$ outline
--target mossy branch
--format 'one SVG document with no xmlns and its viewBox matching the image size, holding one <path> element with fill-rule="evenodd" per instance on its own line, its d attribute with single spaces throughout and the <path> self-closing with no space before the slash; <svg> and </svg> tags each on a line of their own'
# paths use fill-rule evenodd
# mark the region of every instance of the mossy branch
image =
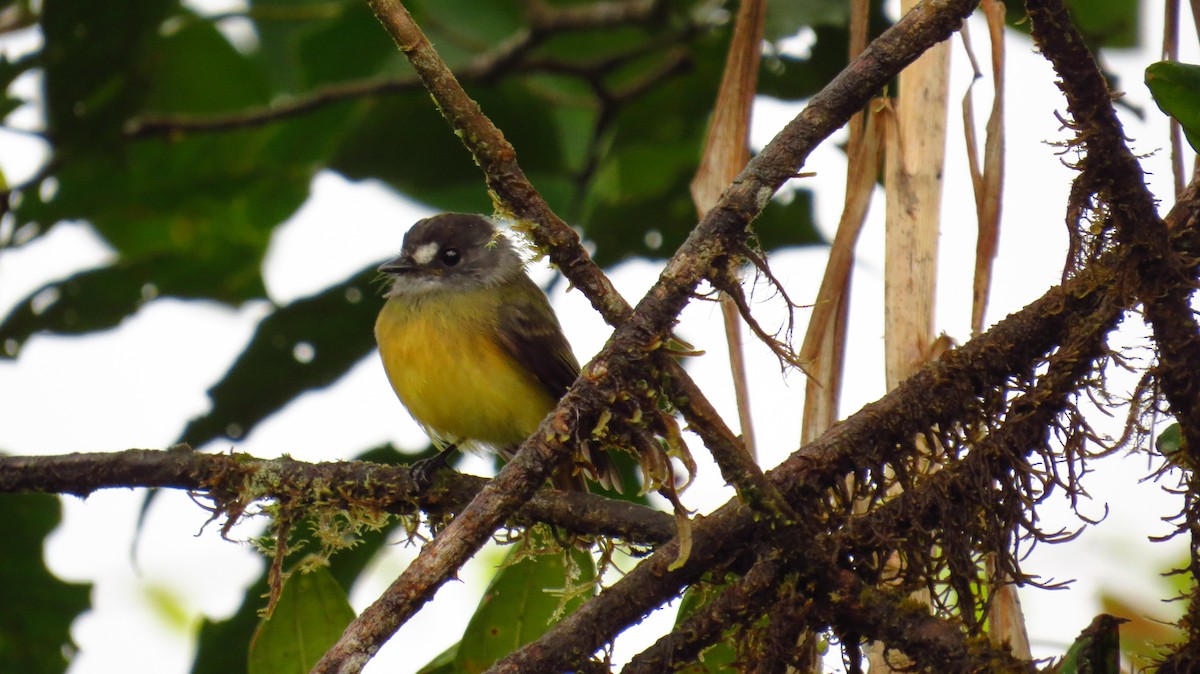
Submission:
<svg viewBox="0 0 1200 674">
<path fill-rule="evenodd" d="M 182 445 L 166 450 L 136 449 L 106 453 L 81 453 L 41 456 L 0 456 L 0 493 L 35 492 L 86 495 L 108 488 L 163 488 L 184 490 L 212 500 L 215 513 L 236 518 L 251 504 L 260 501 L 285 501 L 293 507 L 366 508 L 402 516 L 416 515 L 420 510 L 439 515 L 456 514 L 480 491 L 487 479 L 443 470 L 433 484 L 423 488 L 411 476 L 408 466 L 352 461 L 309 463 L 289 458 L 261 459 L 245 454 L 212 454 L 196 452 Z M 587 494 L 541 490 L 513 515 L 510 525 L 523 526 L 537 522 L 548 523 L 567 532 L 587 536 L 609 536 L 640 545 L 656 545 L 674 536 L 674 520 L 668 515 L 643 506 Z"/>
</svg>

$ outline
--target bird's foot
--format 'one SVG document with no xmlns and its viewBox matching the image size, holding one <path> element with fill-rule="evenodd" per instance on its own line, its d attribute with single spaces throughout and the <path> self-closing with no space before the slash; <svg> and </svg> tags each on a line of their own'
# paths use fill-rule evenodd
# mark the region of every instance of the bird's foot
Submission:
<svg viewBox="0 0 1200 674">
<path fill-rule="evenodd" d="M 419 491 L 424 491 L 430 488 L 433 484 L 437 474 L 442 470 L 450 467 L 449 463 L 450 457 L 457 448 L 456 444 L 451 444 L 443 448 L 436 456 L 416 461 L 409 466 L 409 473 Z"/>
</svg>

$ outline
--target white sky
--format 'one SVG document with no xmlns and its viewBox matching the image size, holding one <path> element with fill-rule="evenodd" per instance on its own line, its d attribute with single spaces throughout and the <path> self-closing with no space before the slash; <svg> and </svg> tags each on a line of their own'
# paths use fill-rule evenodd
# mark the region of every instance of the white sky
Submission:
<svg viewBox="0 0 1200 674">
<path fill-rule="evenodd" d="M 269 307 L 261 301 L 233 309 L 209 303 L 159 299 L 115 329 L 84 338 L 34 337 L 14 362 L 0 362 L 0 449 L 17 455 L 166 447 L 208 403 L 204 391 L 224 373 Z M 201 528 L 207 515 L 183 494 L 165 492 L 152 508 L 134 566 L 129 549 L 142 492 L 108 491 L 85 500 L 65 498 L 66 520 L 46 545 L 50 566 L 63 578 L 94 583 L 93 610 L 76 620 L 72 633 L 81 649 L 70 673 L 187 672 L 193 656 L 192 629 L 201 613 L 218 619 L 231 614 L 260 564 L 246 546 L 221 540 L 216 527 Z M 1169 591 L 1153 572 L 1183 558 L 1182 541 L 1151 545 L 1146 537 L 1170 531 L 1160 518 L 1176 513 L 1180 502 L 1154 485 L 1137 483 L 1148 472 L 1145 458 L 1116 456 L 1096 463 L 1085 512 L 1096 517 L 1109 505 L 1109 517 L 1066 546 L 1038 546 L 1024 567 L 1045 578 L 1078 579 L 1069 591 L 1022 590 L 1036 655 L 1058 654 L 1099 609 L 1096 590 L 1108 587 L 1164 618 L 1179 608 L 1158 603 Z M 1009 34 L 1008 176 L 989 322 L 1033 301 L 1059 279 L 1065 247 L 1064 206 L 1071 174 L 1049 144 L 1069 138 L 1052 112 L 1066 110 L 1048 65 L 1023 37 Z M 330 173 L 314 179 L 312 200 L 274 237 L 264 269 L 271 298 L 280 304 L 311 293 L 397 250 L 405 228 L 425 213 L 370 182 L 353 185 Z M 416 450 L 425 440 L 395 399 L 374 356 L 330 388 L 307 394 L 259 427 L 235 448 L 265 458 L 286 453 L 304 461 L 338 459 L 387 440 Z M 961 342 L 968 338 L 975 221 L 956 106 L 951 115 L 939 276 L 938 327 Z M 878 194 L 858 251 L 850 334 L 850 364 L 843 409 L 848 414 L 882 394 L 882 197 Z M 386 646 L 367 672 L 412 672 L 457 640 L 498 557 L 484 553 Z M 0 254 L 0 314 L 45 282 L 99 263 L 110 253 L 84 225 L 62 225 L 32 245 Z M 1171 202 L 1165 123 L 1142 84 L 1141 68 L 1158 59 L 1159 3 L 1146 2 L 1146 51 L 1106 54 L 1107 64 L 1121 73 L 1128 100 L 1147 111 L 1144 124 L 1122 109 L 1134 150 L 1146 157 L 1151 189 L 1162 201 Z M 797 446 L 804 379 L 798 374 L 781 377 L 773 357 L 755 344 L 751 350 L 753 412 L 764 465 L 775 465 Z M 688 363 L 689 370 L 735 427 L 719 312 L 709 304 L 693 304 L 683 314 L 680 333 L 709 354 Z M 819 221 L 829 236 L 840 212 L 846 161 L 830 141 L 809 160 Z M 553 299 L 576 351 L 585 361 L 609 334 L 580 294 L 559 287 Z M 770 262 L 794 299 L 806 304 L 816 292 L 827 251 L 816 248 L 779 253 Z M 0 130 L 0 168 L 11 185 L 29 176 L 46 156 L 39 140 Z M 416 553 L 414 548 L 397 544 L 374 565 L 374 573 L 353 590 L 352 602 L 361 611 Z M 732 495 L 712 466 L 702 466 L 699 482 L 685 495 L 688 505 L 706 513 Z M 612 271 L 615 284 L 630 301 L 640 297 L 658 275 L 658 265 L 635 260 Z M 756 107 L 753 141 L 761 147 L 798 108 L 764 100 Z M 673 619 L 669 612 L 649 619 L 643 631 L 619 641 L 617 659 L 622 661 L 657 637 Z M 956 104 L 971 79 L 959 39 L 954 41 L 952 99 Z M 766 327 L 780 321 L 779 302 L 763 291 L 756 311 Z M 1074 527 L 1077 523 L 1057 500 L 1043 510 L 1043 522 Z M 29 31 L 0 41 L 6 53 L 29 49 L 38 38 Z M 978 56 L 986 58 L 986 29 L 975 19 L 970 24 Z M 988 83 L 977 86 L 976 111 L 986 115 Z M 1193 40 L 1182 60 L 1200 62 Z M 466 469 L 485 473 L 489 464 L 479 460 Z M 36 116 L 28 110 L 17 122 L 29 125 Z M 244 537 L 257 530 L 257 524 L 234 531 Z M 808 314 L 798 313 L 800 336 Z"/>
</svg>

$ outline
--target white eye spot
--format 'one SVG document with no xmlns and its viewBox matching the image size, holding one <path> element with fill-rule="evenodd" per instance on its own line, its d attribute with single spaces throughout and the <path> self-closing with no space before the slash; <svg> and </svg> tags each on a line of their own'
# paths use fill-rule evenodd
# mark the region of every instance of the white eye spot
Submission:
<svg viewBox="0 0 1200 674">
<path fill-rule="evenodd" d="M 428 264 L 432 261 L 439 250 L 439 244 L 435 242 L 430 242 L 418 247 L 412 256 L 414 261 L 420 265 L 424 265 Z"/>
</svg>

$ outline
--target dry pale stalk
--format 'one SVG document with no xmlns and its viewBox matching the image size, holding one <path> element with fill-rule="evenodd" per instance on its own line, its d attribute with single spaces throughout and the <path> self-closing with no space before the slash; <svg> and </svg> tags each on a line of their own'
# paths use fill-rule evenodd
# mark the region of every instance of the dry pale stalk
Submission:
<svg viewBox="0 0 1200 674">
<path fill-rule="evenodd" d="M 700 219 L 716 204 L 722 191 L 744 167 L 750 158 L 748 143 L 752 103 L 756 92 L 766 11 L 766 0 L 748 0 L 741 3 L 700 166 L 689 187 Z M 749 397 L 748 375 L 742 341 L 739 311 L 733 299 L 721 291 L 720 302 L 725 328 L 743 443 L 753 457 L 756 453 Z"/>
<path fill-rule="evenodd" d="M 849 293 L 854 250 L 863 225 L 878 174 L 881 148 L 879 131 L 869 109 L 854 116 L 849 123 L 847 182 L 843 211 L 836 233 L 799 356 L 808 368 L 801 435 L 803 445 L 816 439 L 838 419 L 849 304 Z M 854 0 L 851 4 L 849 59 L 855 59 L 866 46 L 870 6 L 867 0 Z"/>
<path fill-rule="evenodd" d="M 937 246 L 944 161 L 948 92 L 949 45 L 943 42 L 928 50 L 910 66 L 900 73 L 894 123 L 888 126 L 885 172 L 887 214 L 885 245 L 885 369 L 888 390 L 892 389 L 922 366 L 929 357 L 934 341 L 934 306 L 936 290 Z M 877 644 L 868 651 L 871 672 L 892 672 L 890 663 L 905 664 Z M 903 0 L 902 11 L 908 11 L 918 4 L 912 0 Z M 928 595 L 917 597 L 928 602 Z"/>
<path fill-rule="evenodd" d="M 1004 175 L 1004 125 L 1004 33 L 1005 5 L 999 0 L 983 0 L 981 8 L 988 22 L 994 90 L 993 102 L 987 123 L 982 168 L 978 155 L 972 101 L 973 83 L 963 101 L 965 139 L 977 211 L 978 231 L 973 288 L 972 321 L 972 334 L 981 334 L 992 280 L 992 266 L 998 244 Z M 963 37 L 974 65 L 974 55 L 970 53 L 968 34 L 964 26 Z M 976 82 L 980 75 L 976 66 Z"/>
<path fill-rule="evenodd" d="M 975 83 L 982 75 L 976 62 L 966 26 L 961 34 L 977 76 L 963 99 L 963 115 L 966 146 L 976 205 L 978 225 L 972 308 L 972 334 L 976 335 L 982 332 L 992 277 L 992 267 L 999 237 L 1001 202 L 1004 178 L 1004 141 L 1005 64 L 1004 35 L 1005 5 L 999 0 L 982 0 L 980 8 L 988 23 L 994 95 L 987 123 L 982 167 L 978 153 L 972 95 Z M 988 577 L 993 579 L 994 589 L 988 612 L 988 634 L 993 643 L 1000 645 L 1007 644 L 1016 658 L 1031 659 L 1028 636 L 1017 590 L 996 563 L 995 552 L 985 556 Z"/>
</svg>

